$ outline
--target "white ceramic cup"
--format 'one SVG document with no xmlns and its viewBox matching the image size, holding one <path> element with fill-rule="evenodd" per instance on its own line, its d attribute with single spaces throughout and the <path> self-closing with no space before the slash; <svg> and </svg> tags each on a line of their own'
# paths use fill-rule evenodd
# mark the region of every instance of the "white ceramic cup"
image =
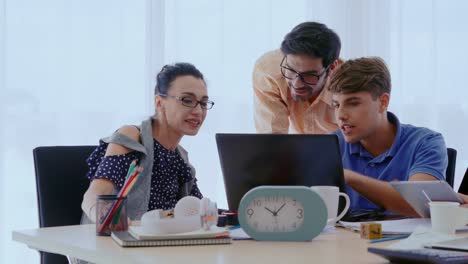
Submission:
<svg viewBox="0 0 468 264">
<path fill-rule="evenodd" d="M 441 202 L 437 201 L 435 202 L 429 202 L 431 218 L 432 231 L 445 234 L 454 235 L 457 228 L 461 227 L 462 223 L 465 219 L 464 214 L 464 208 L 460 207 L 458 202 Z"/>
<path fill-rule="evenodd" d="M 328 225 L 333 224 L 340 220 L 344 216 L 348 210 L 350 205 L 350 201 L 349 197 L 346 193 L 340 192 L 338 187 L 334 186 L 312 186 L 311 189 L 317 193 L 318 193 L 325 203 L 327 208 L 328 214 L 328 218 L 327 223 Z M 341 195 L 345 199 L 346 203 L 345 207 L 341 213 L 337 216 L 338 212 L 339 198 Z"/>
</svg>

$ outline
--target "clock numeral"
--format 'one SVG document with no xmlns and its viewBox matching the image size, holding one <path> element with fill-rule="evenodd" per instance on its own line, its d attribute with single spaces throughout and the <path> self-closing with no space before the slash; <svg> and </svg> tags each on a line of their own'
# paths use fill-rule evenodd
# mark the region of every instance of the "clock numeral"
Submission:
<svg viewBox="0 0 468 264">
<path fill-rule="evenodd" d="M 298 209 L 297 212 L 298 213 L 297 217 L 298 219 L 302 219 L 303 217 L 303 210 L 302 209 Z"/>
<path fill-rule="evenodd" d="M 250 219 L 254 213 L 254 210 L 252 208 L 248 208 L 246 212 L 247 212 L 247 216 L 248 214 Z"/>
<path fill-rule="evenodd" d="M 257 199 L 259 200 L 255 200 L 254 202 L 254 206 L 259 207 L 261 206 L 261 200 Z"/>
</svg>

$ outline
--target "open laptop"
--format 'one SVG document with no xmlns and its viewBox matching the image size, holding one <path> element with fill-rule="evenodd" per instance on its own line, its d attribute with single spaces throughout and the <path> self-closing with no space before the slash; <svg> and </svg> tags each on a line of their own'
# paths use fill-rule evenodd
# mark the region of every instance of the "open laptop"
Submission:
<svg viewBox="0 0 468 264">
<path fill-rule="evenodd" d="M 341 157 L 337 135 L 308 135 L 286 134 L 216 134 L 216 140 L 225 186 L 229 210 L 237 211 L 241 198 L 252 188 L 263 185 L 300 185 L 304 186 L 325 185 L 338 186 L 341 192 L 346 192 L 345 187 Z M 340 201 L 339 212 L 345 204 Z"/>
</svg>

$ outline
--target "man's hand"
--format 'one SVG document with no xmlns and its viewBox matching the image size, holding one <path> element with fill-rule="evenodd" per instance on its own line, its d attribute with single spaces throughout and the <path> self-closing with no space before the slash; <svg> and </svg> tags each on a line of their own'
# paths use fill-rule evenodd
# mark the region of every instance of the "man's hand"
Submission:
<svg viewBox="0 0 468 264">
<path fill-rule="evenodd" d="M 355 178 L 355 172 L 352 171 L 348 169 L 344 169 L 344 177 L 345 183 L 349 185 L 353 179 L 354 176 Z"/>
<path fill-rule="evenodd" d="M 465 194 L 458 193 L 459 197 L 463 200 L 463 204 L 460 206 L 468 208 L 468 195 L 463 195 Z"/>
</svg>

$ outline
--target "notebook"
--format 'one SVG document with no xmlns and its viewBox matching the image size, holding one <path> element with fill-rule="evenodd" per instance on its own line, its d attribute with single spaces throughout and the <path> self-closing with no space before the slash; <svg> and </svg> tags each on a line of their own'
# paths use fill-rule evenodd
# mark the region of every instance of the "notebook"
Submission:
<svg viewBox="0 0 468 264">
<path fill-rule="evenodd" d="M 227 244 L 231 244 L 233 240 L 229 237 L 209 238 L 199 238 L 177 239 L 169 239 L 147 240 L 141 240 L 137 239 L 131 235 L 128 231 L 116 231 L 111 233 L 111 237 L 116 243 L 122 247 L 143 247 L 176 246 L 199 245 L 210 245 Z"/>
<path fill-rule="evenodd" d="M 167 234 L 152 234 L 144 233 L 141 226 L 130 226 L 128 232 L 135 238 L 139 240 L 164 240 L 187 239 L 193 239 L 210 238 L 229 237 L 229 231 L 222 227 L 212 226 L 209 230 L 205 230 L 201 229 L 195 231 L 179 233 Z"/>
</svg>

